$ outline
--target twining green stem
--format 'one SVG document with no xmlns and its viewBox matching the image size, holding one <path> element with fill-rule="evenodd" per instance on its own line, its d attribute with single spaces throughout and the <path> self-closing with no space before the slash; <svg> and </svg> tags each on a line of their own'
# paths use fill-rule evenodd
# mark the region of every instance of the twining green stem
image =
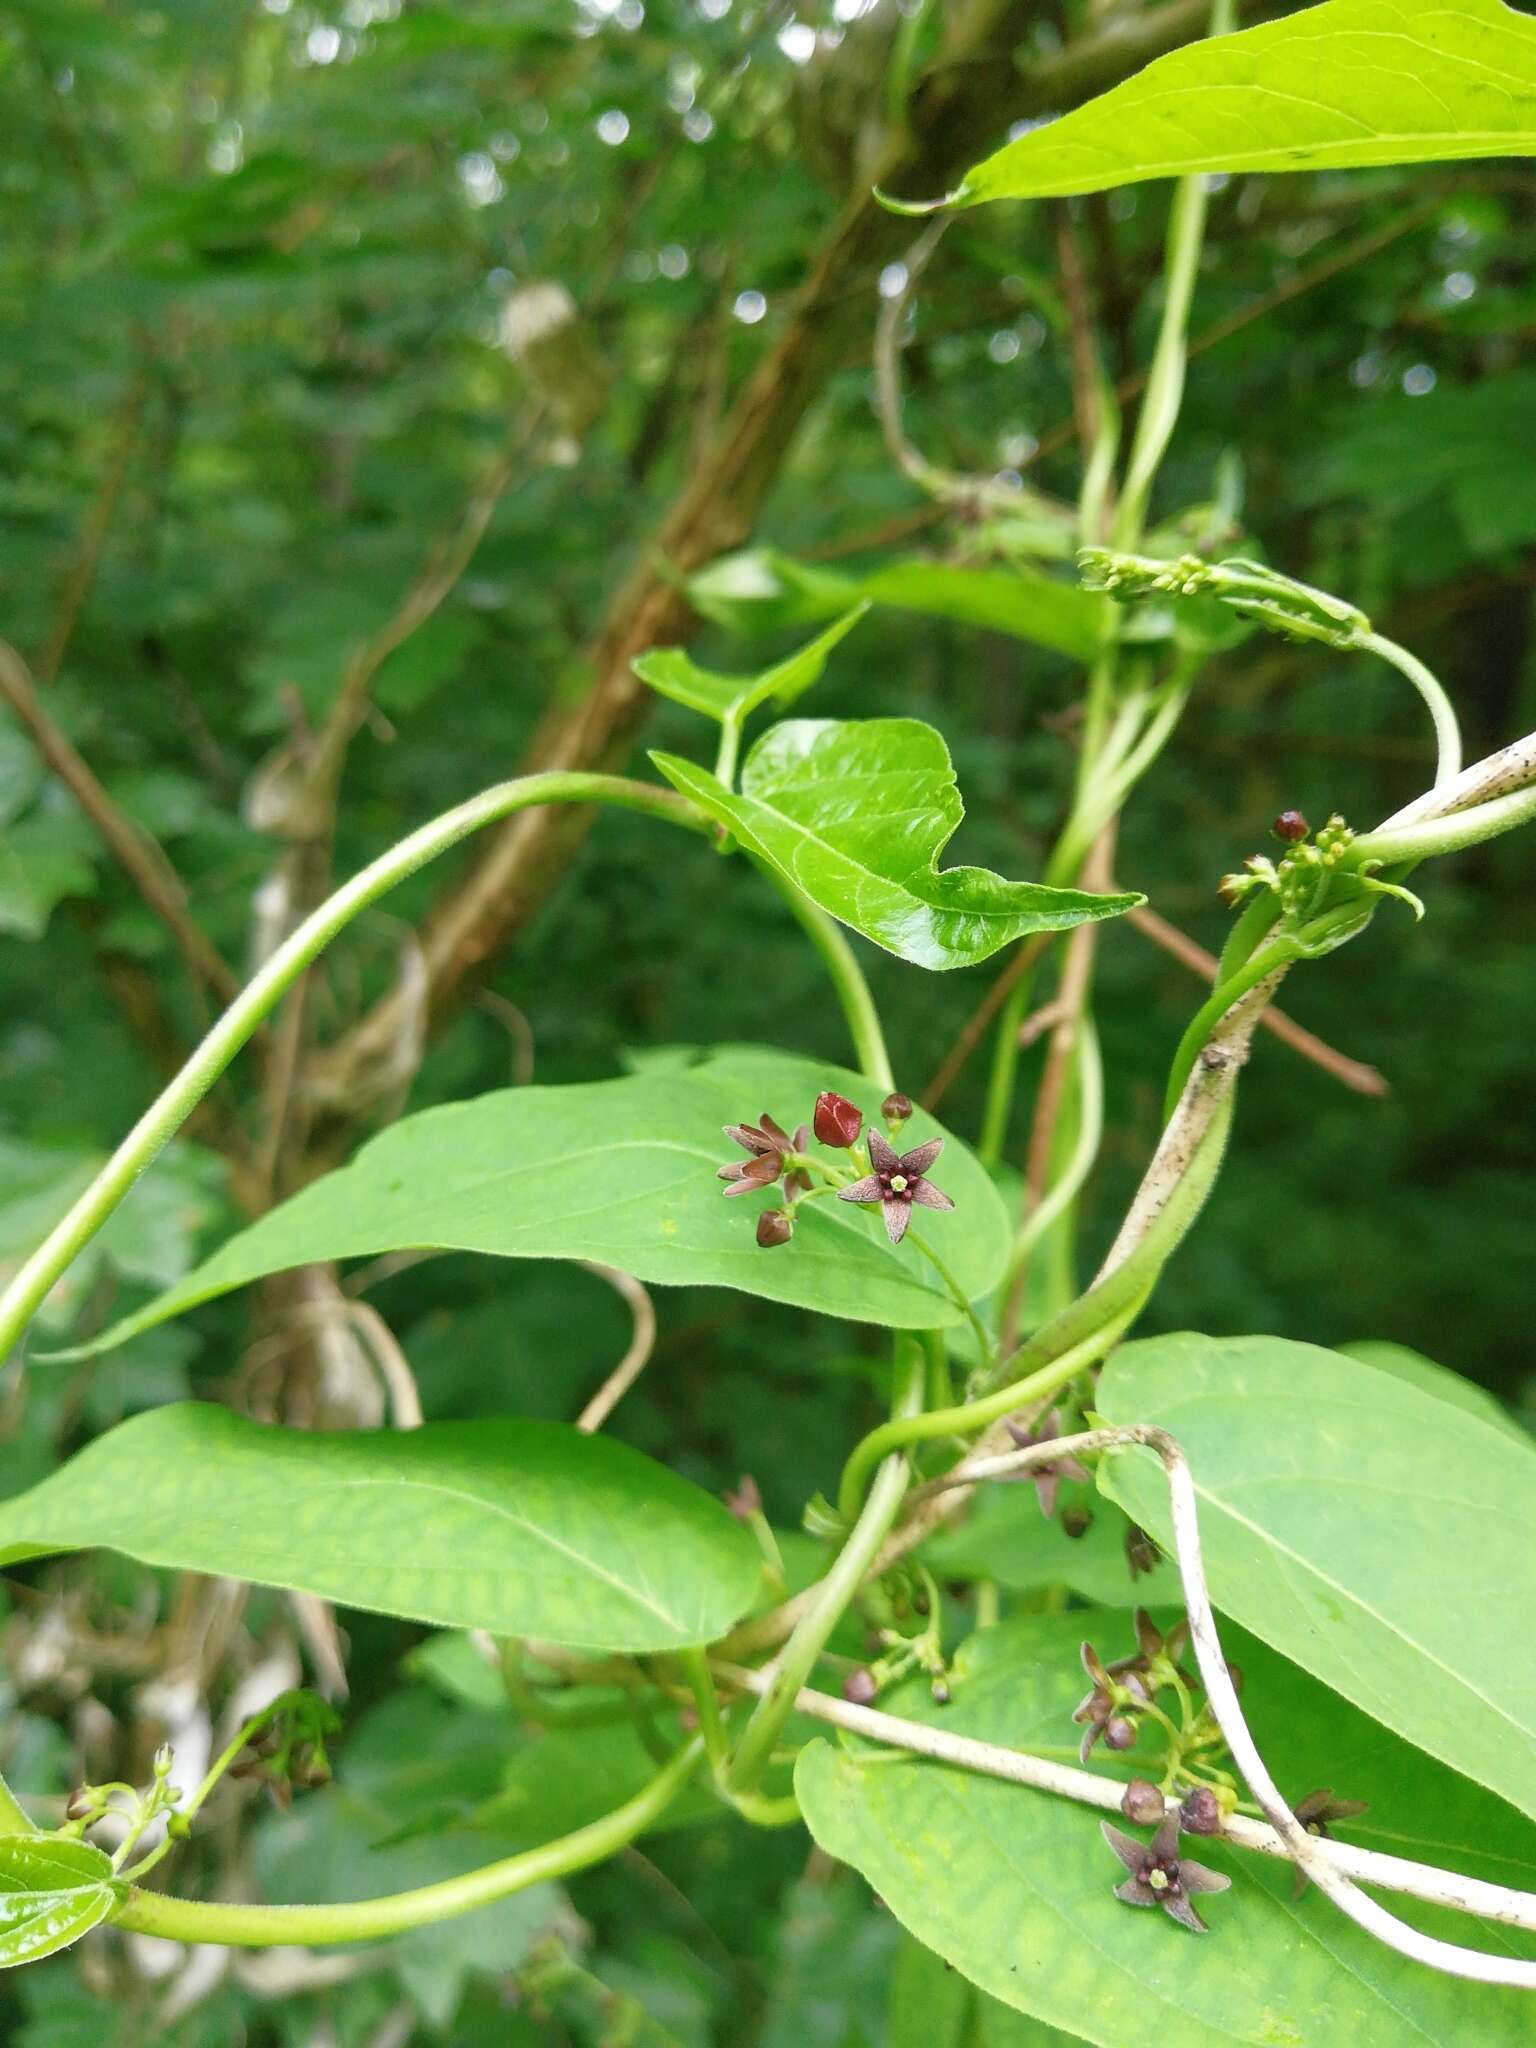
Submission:
<svg viewBox="0 0 1536 2048">
<path fill-rule="evenodd" d="M 845 1466 L 839 1490 L 839 1511 L 850 1520 L 858 1511 L 870 1469 L 882 1459 L 921 1441 L 977 1433 L 1023 1406 L 1049 1396 L 1104 1355 L 1134 1319 L 1149 1289 L 1141 1297 L 1066 1353 L 985 1397 L 951 1408 L 896 1417 L 867 1434 L 855 1448 Z"/>
<path fill-rule="evenodd" d="M 4 1359 L 60 1273 L 99 1228 L 298 977 L 353 918 L 426 863 L 481 828 L 520 810 L 552 803 L 609 803 L 705 832 L 709 822 L 676 793 L 604 774 L 555 770 L 499 784 L 430 821 L 368 865 L 305 919 L 256 973 L 56 1227 L 18 1271 L 0 1298 L 0 1360 Z"/>
<path fill-rule="evenodd" d="M 1084 1184 L 1096 1158 L 1103 1133 L 1103 1070 L 1096 1031 L 1091 1017 L 1086 1013 L 1080 1022 L 1075 1042 L 1076 1067 L 1077 1131 L 1072 1151 L 1060 1174 L 1019 1228 L 1004 1276 L 1003 1287 L 1005 1295 L 1041 1239 L 1074 1200 Z"/>
<path fill-rule="evenodd" d="M 1351 863 L 1378 862 L 1389 867 L 1446 854 L 1479 844 L 1536 818 L 1536 784 L 1441 818 L 1384 829 L 1358 837 L 1349 849 Z"/>
<path fill-rule="evenodd" d="M 604 1817 L 553 1842 L 481 1867 L 461 1876 L 390 1895 L 333 1905 L 258 1905 L 199 1902 L 134 1889 L 112 1923 L 127 1930 L 190 1943 L 215 1943 L 240 1947 L 311 1946 L 379 1939 L 461 1914 L 546 1880 L 563 1877 L 600 1861 L 624 1847 L 669 1808 L 704 1754 L 703 1736 L 693 1736 L 637 1795 Z"/>
<path fill-rule="evenodd" d="M 979 1347 L 979 1362 L 984 1368 L 991 1355 L 992 1341 L 964 1290 L 948 1265 L 919 1232 L 909 1229 L 908 1238 L 935 1267 L 954 1303 L 962 1312 Z"/>
<path fill-rule="evenodd" d="M 1416 689 L 1429 711 L 1433 722 L 1437 747 L 1437 764 L 1433 787 L 1439 790 L 1459 774 L 1462 763 L 1462 742 L 1455 710 L 1443 686 L 1425 664 L 1405 648 L 1375 632 L 1368 632 L 1356 644 L 1364 651 L 1373 652 L 1398 669 Z"/>
<path fill-rule="evenodd" d="M 1249 959 L 1280 918 L 1280 906 L 1272 891 L 1260 890 L 1250 897 L 1231 928 L 1218 960 L 1217 985 L 1225 982 Z"/>
<path fill-rule="evenodd" d="M 854 1045 L 857 1064 L 868 1080 L 885 1095 L 894 1091 L 895 1083 L 879 1017 L 867 983 L 850 944 L 838 924 L 791 883 L 765 863 L 756 860 L 758 868 L 782 896 L 823 961 L 842 1006 Z"/>
<path fill-rule="evenodd" d="M 718 1782 L 722 1778 L 727 1760 L 727 1742 L 714 1681 L 702 1648 L 692 1648 L 681 1653 L 699 1720 L 699 1725 L 711 1771 Z"/>
<path fill-rule="evenodd" d="M 1175 428 L 1183 396 L 1187 354 L 1187 324 L 1198 268 L 1207 208 L 1207 190 L 1202 176 L 1186 176 L 1178 181 L 1170 214 L 1164 265 L 1164 308 L 1127 466 L 1127 473 L 1112 528 L 1112 544 L 1118 549 L 1132 551 L 1140 541 L 1155 477 Z"/>
<path fill-rule="evenodd" d="M 907 1460 L 900 1455 L 889 1458 L 877 1475 L 850 1534 L 825 1577 L 819 1582 L 813 1599 L 775 1661 L 771 1683 L 757 1701 L 726 1775 L 726 1790 L 736 1794 L 754 1791 L 785 1723 L 830 1634 L 860 1586 L 891 1529 L 909 1482 Z M 925 1374 L 925 1347 L 919 1339 L 905 1334 L 895 1340 L 893 1419 L 901 1420 L 921 1413 Z"/>
<path fill-rule="evenodd" d="M 1020 1050 L 1019 1037 L 1033 992 L 1034 968 L 1022 974 L 1008 994 L 996 1024 L 988 1086 L 977 1150 L 981 1163 L 990 1168 L 1000 1164 L 1014 1098 Z"/>
<path fill-rule="evenodd" d="M 1210 1035 L 1212 1028 L 1233 1004 L 1265 978 L 1302 957 L 1303 948 L 1292 934 L 1285 934 L 1254 951 L 1231 976 L 1217 984 L 1210 998 L 1197 1012 L 1187 1028 L 1174 1055 L 1165 1093 L 1164 1119 L 1171 1117 L 1197 1057 Z"/>
</svg>

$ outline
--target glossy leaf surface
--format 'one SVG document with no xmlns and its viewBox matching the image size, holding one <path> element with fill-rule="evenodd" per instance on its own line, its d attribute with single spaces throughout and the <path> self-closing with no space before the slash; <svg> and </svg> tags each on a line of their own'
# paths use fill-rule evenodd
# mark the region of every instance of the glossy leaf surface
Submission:
<svg viewBox="0 0 1536 2048">
<path fill-rule="evenodd" d="M 1131 80 L 1057 121 L 1036 127 L 972 168 L 954 199 L 963 203 L 1091 192 L 1141 180 L 1194 173 L 1313 171 L 1536 153 L 1536 23 L 1496 0 L 1325 0 L 1325 4 L 1225 37 L 1207 39 L 1162 57 Z"/>
<path fill-rule="evenodd" d="M 263 1425 L 210 1404 L 179 1403 L 146 1412 L 92 1442 L 44 1482 L 0 1507 L 0 1559 L 11 1561 L 56 1551 L 105 1546 L 149 1564 L 303 1590 L 340 1603 L 428 1622 L 608 1650 L 664 1650 L 708 1641 L 746 1610 L 757 1588 L 760 1562 L 750 1536 L 715 1499 L 625 1445 L 556 1424 L 504 1419 L 430 1424 L 413 1431 L 314 1432 Z"/>
<path fill-rule="evenodd" d="M 768 730 L 746 757 L 738 796 L 696 765 L 668 755 L 653 756 L 667 779 L 827 912 L 904 960 L 934 970 L 974 965 L 1027 933 L 1060 930 L 1135 907 L 1140 897 L 1099 895 L 1010 880 L 974 866 L 939 870 L 938 858 L 964 816 L 952 763 L 941 735 L 924 723 L 906 718 L 861 721 L 788 720 Z"/>
<path fill-rule="evenodd" d="M 1527 2037 L 1529 2000 L 1517 1991 L 1484 1989 L 1424 1970 L 1373 1941 L 1313 1891 L 1294 1901 L 1288 1866 L 1200 1841 L 1197 1859 L 1234 1876 L 1230 1892 L 1200 1902 L 1212 1932 L 1198 1939 L 1156 1912 L 1129 1909 L 1111 1893 L 1123 1872 L 1099 1834 L 1099 1815 L 1075 1804 L 951 1768 L 818 1740 L 802 1753 L 795 1778 L 810 1827 L 824 1850 L 859 1869 L 902 1924 L 994 1999 L 1103 2048 L 1164 2041 L 1186 2048 L 1285 2043 L 1287 2048 L 1397 2048 L 1462 2040 L 1513 2048 Z M 1325 1785 L 1370 1803 L 1370 1813 L 1339 1831 L 1364 1845 L 1440 1862 L 1519 1886 L 1536 1882 L 1536 1838 L 1526 1822 L 1498 1799 L 1412 1750 L 1265 1647 L 1234 1630 L 1223 1641 L 1245 1670 L 1244 1700 L 1258 1741 L 1285 1789 L 1297 1797 Z M 935 1706 L 925 1683 L 911 1684 L 881 1702 L 895 1712 L 995 1743 L 1057 1752 L 1077 1736 L 1070 1715 L 1085 1686 L 1077 1655 L 1084 1616 L 1028 1618 L 979 1631 L 959 1651 L 949 1706 Z M 1450 1939 L 1536 1944 L 1451 1914 L 1410 1906 L 1410 1917 Z M 1129 1617 L 1091 1616 L 1087 1630 L 1106 1657 L 1134 1648 Z M 1125 1778 L 1146 1767 L 1133 1750 L 1112 1767 Z"/>
<path fill-rule="evenodd" d="M 1536 1635 L 1530 1627 L 1536 1552 L 1536 1449 L 1394 1375 L 1322 1348 L 1265 1338 L 1221 1340 L 1185 1333 L 1126 1346 L 1113 1357 L 1100 1384 L 1099 1406 L 1109 1422 L 1153 1421 L 1174 1434 L 1188 1455 L 1199 1500 L 1202 1543 L 1213 1599 L 1223 1609 L 1392 1729 L 1536 1815 Z M 1100 1483 L 1164 1545 L 1171 1529 L 1160 1466 L 1139 1450 L 1105 1460 Z"/>
<path fill-rule="evenodd" d="M 745 1157 L 721 1129 L 769 1110 L 790 1131 L 810 1114 L 817 1092 L 830 1087 L 876 1111 L 880 1093 L 847 1069 L 742 1047 L 717 1052 L 698 1067 L 575 1086 L 507 1090 L 407 1117 L 364 1146 L 349 1165 L 321 1179 L 229 1241 L 181 1283 L 108 1331 L 93 1349 L 108 1348 L 186 1308 L 269 1273 L 312 1261 L 417 1247 L 464 1249 L 502 1256 L 596 1260 L 662 1285 L 720 1285 L 850 1319 L 900 1327 L 942 1327 L 962 1316 L 914 1239 L 928 1234 L 972 1300 L 993 1286 L 1007 1256 L 1009 1223 L 1000 1199 L 974 1155 L 950 1138 L 933 1177 L 956 1200 L 957 1217 L 929 1217 L 902 1247 L 891 1247 L 877 1212 L 832 1200 L 816 1201 L 798 1218 L 792 1243 L 767 1251 L 754 1242 L 754 1215 L 780 1198 L 774 1193 L 725 1199 L 715 1167 Z M 941 1133 L 936 1122 L 919 1110 L 907 1127 L 914 1145 Z"/>
<path fill-rule="evenodd" d="M 119 1897 L 109 1858 L 91 1843 L 38 1834 L 0 1836 L 0 1969 L 36 1962 L 72 1944 L 110 1915 Z"/>
</svg>

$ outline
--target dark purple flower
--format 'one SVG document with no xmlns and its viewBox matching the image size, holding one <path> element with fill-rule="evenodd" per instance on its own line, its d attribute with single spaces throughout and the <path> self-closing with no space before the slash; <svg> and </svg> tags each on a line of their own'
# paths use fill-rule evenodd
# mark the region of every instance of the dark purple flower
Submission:
<svg viewBox="0 0 1536 2048">
<path fill-rule="evenodd" d="M 813 1129 L 818 1141 L 830 1147 L 847 1148 L 856 1143 L 862 1130 L 863 1120 L 862 1113 L 854 1103 L 835 1091 L 823 1091 L 816 1099 L 813 1115 Z"/>
<path fill-rule="evenodd" d="M 786 1155 L 806 1150 L 810 1135 L 806 1126 L 800 1126 L 791 1137 L 766 1111 L 757 1125 L 724 1126 L 724 1134 L 753 1156 L 744 1164 L 734 1162 L 717 1168 L 717 1178 L 730 1183 L 722 1191 L 728 1197 L 769 1188 L 784 1174 L 786 1191 L 809 1189 L 810 1178 L 802 1169 L 786 1173 Z"/>
<path fill-rule="evenodd" d="M 869 1151 L 873 1172 L 858 1181 L 837 1191 L 841 1200 L 861 1204 L 880 1203 L 890 1242 L 899 1244 L 906 1232 L 914 1204 L 941 1211 L 954 1209 L 954 1202 L 925 1178 L 926 1172 L 943 1149 L 944 1140 L 936 1137 L 899 1156 L 880 1133 L 870 1130 Z"/>
<path fill-rule="evenodd" d="M 1137 1524 L 1128 1523 L 1124 1540 L 1124 1550 L 1133 1583 L 1139 1576 L 1150 1573 L 1161 1561 L 1161 1554 L 1151 1536 Z"/>
<path fill-rule="evenodd" d="M 749 1474 L 743 1474 L 734 1490 L 728 1488 L 721 1496 L 730 1514 L 739 1521 L 746 1522 L 763 1512 L 762 1496 L 755 1478 Z"/>
<path fill-rule="evenodd" d="M 1027 1469 L 1011 1476 L 1016 1479 L 1033 1483 L 1042 1514 L 1051 1519 L 1055 1509 L 1058 1486 L 1062 1478 L 1085 1483 L 1091 1476 L 1074 1457 L 1069 1455 Z M 1052 1441 L 1063 1434 L 1059 1410 L 1053 1410 L 1043 1420 L 1043 1426 L 1026 1431 L 1010 1421 L 1005 1425 L 1016 1447 L 1027 1449 Z"/>
<path fill-rule="evenodd" d="M 1073 1721 L 1086 1726 L 1080 1745 L 1080 1760 L 1086 1762 L 1095 1744 L 1102 1738 L 1112 1750 L 1123 1750 L 1135 1745 L 1135 1725 L 1124 1712 L 1150 1703 L 1150 1695 L 1139 1672 L 1131 1667 L 1138 1660 L 1122 1660 L 1121 1666 L 1105 1666 L 1091 1644 L 1083 1642 L 1079 1654 L 1093 1687 L 1073 1712 Z"/>
<path fill-rule="evenodd" d="M 1193 1933 L 1209 1931 L 1190 1901 L 1192 1895 L 1223 1892 L 1230 1887 L 1231 1879 L 1179 1854 L 1178 1818 L 1170 1815 L 1161 1823 L 1150 1844 L 1140 1844 L 1106 1821 L 1100 1823 L 1105 1839 L 1132 1874 L 1115 1888 L 1115 1896 L 1129 1905 L 1160 1908 Z"/>
<path fill-rule="evenodd" d="M 1331 1822 L 1355 1818 L 1369 1809 L 1366 1802 L 1338 1798 L 1330 1788 L 1324 1788 L 1308 1795 L 1295 1806 L 1294 1813 L 1308 1833 L 1316 1837 L 1327 1838 L 1331 1835 Z M 1297 1866 L 1292 1898 L 1300 1898 L 1309 1881 L 1305 1872 Z"/>
</svg>

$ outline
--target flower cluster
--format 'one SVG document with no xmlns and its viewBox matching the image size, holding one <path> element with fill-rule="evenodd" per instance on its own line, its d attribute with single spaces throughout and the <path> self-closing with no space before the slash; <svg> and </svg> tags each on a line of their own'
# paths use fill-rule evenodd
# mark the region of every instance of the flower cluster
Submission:
<svg viewBox="0 0 1536 2048">
<path fill-rule="evenodd" d="M 1298 811 L 1286 810 L 1277 817 L 1272 828 L 1275 835 L 1288 849 L 1277 863 L 1264 855 L 1250 856 L 1241 872 L 1224 875 L 1219 886 L 1223 900 L 1234 906 L 1255 890 L 1268 889 L 1278 896 L 1282 910 L 1287 916 L 1300 917 L 1319 909 L 1330 877 L 1339 867 L 1355 836 L 1340 814 L 1334 814 L 1309 842 L 1307 819 Z"/>
<path fill-rule="evenodd" d="M 1188 1644 L 1188 1621 L 1181 1621 L 1164 1636 L 1144 1609 L 1137 1609 L 1134 1616 L 1139 1651 L 1106 1665 L 1091 1644 L 1083 1641 L 1080 1652 L 1083 1667 L 1092 1682 L 1090 1691 L 1074 1710 L 1073 1721 L 1086 1725 L 1079 1753 L 1084 1763 L 1100 1738 L 1112 1749 L 1125 1750 L 1135 1745 L 1138 1719 L 1153 1707 L 1156 1692 L 1175 1683 L 1186 1691 L 1196 1682 L 1177 1662 Z"/>
<path fill-rule="evenodd" d="M 852 1204 L 879 1205 L 890 1241 L 899 1244 L 907 1231 L 914 1205 L 940 1211 L 953 1210 L 954 1202 L 927 1178 L 927 1172 L 944 1148 L 943 1138 L 934 1138 L 899 1154 L 886 1136 L 871 1128 L 866 1139 L 867 1163 L 855 1150 L 864 1131 L 864 1116 L 856 1104 L 834 1091 L 823 1091 L 816 1100 L 811 1127 L 801 1124 L 791 1135 L 765 1111 L 756 1124 L 726 1125 L 724 1133 L 750 1156 L 716 1169 L 726 1197 L 764 1191 L 782 1183 L 788 1204 L 760 1212 L 755 1229 L 758 1245 L 768 1248 L 789 1242 L 793 1234 L 795 1209 L 801 1201 L 826 1192 Z M 819 1144 L 849 1153 L 855 1177 L 850 1178 L 808 1153 L 812 1129 Z M 887 1095 L 880 1109 L 888 1129 L 895 1133 L 912 1114 L 913 1103 L 903 1094 Z"/>
</svg>

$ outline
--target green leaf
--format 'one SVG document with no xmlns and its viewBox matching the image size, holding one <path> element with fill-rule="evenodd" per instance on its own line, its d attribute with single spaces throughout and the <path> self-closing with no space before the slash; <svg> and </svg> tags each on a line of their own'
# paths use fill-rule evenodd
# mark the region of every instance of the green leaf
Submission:
<svg viewBox="0 0 1536 2048">
<path fill-rule="evenodd" d="M 0 1561 L 101 1546 L 154 1566 L 213 1574 L 313 1593 L 339 1603 L 450 1627 L 471 1627 L 603 1650 L 654 1651 L 704 1643 L 738 1619 L 756 1593 L 760 1563 L 749 1535 L 713 1498 L 624 1445 L 559 1425 L 519 1419 L 429 1424 L 415 1431 L 314 1432 L 263 1425 L 213 1405 L 186 1402 L 146 1412 L 97 1439 L 42 1483 L 0 1507 Z"/>
<path fill-rule="evenodd" d="M 1178 1438 L 1192 1467 L 1212 1596 L 1220 1607 L 1404 1737 L 1536 1815 L 1536 1635 L 1530 1627 L 1532 1559 L 1536 1554 L 1536 1449 L 1385 1372 L 1320 1348 L 1268 1338 L 1221 1340 L 1185 1334 L 1129 1345 L 1113 1356 L 1100 1385 L 1099 1407 L 1110 1423 L 1153 1422 Z M 1171 1537 L 1165 1485 L 1151 1454 L 1135 1450 L 1104 1461 L 1100 1484 L 1165 1546 Z"/>
<path fill-rule="evenodd" d="M 942 736 L 923 722 L 901 718 L 858 721 L 787 720 L 766 732 L 745 759 L 739 796 L 705 771 L 673 755 L 652 754 L 657 767 L 676 787 L 732 832 L 745 847 L 828 912 L 905 961 L 935 970 L 973 965 L 1026 933 L 1061 930 L 1133 908 L 1144 899 L 1135 895 L 1098 895 L 1007 879 L 973 866 L 938 870 L 938 858 L 964 816 L 952 763 Z"/>
<path fill-rule="evenodd" d="M 724 724 L 741 722 L 754 708 L 771 701 L 785 709 L 820 679 L 830 653 L 867 612 L 868 603 L 860 603 L 817 638 L 780 663 L 753 676 L 725 675 L 699 668 L 682 647 L 657 648 L 633 659 L 633 672 L 661 694 Z"/>
<path fill-rule="evenodd" d="M 795 1781 L 811 1831 L 828 1854 L 857 1867 L 906 1928 L 1001 2003 L 1103 2048 L 1158 2041 L 1188 2048 L 1284 2043 L 1284 2048 L 1422 2048 L 1423 2042 L 1477 2042 L 1480 2048 L 1516 2048 L 1529 2034 L 1529 2001 L 1518 1992 L 1475 1987 L 1428 1971 L 1378 1944 L 1312 1891 L 1294 1902 L 1286 1864 L 1201 1842 L 1198 1859 L 1233 1875 L 1232 1891 L 1203 1903 L 1212 1934 L 1197 1940 L 1159 1914 L 1130 1910 L 1111 1895 L 1121 1870 L 1100 1837 L 1098 1814 L 1066 1801 L 926 1761 L 896 1762 L 863 1746 L 814 1742 L 800 1756 Z M 1528 1825 L 1499 1800 L 1412 1750 L 1236 1628 L 1223 1641 L 1245 1671 L 1244 1701 L 1258 1742 L 1285 1789 L 1297 1798 L 1324 1785 L 1370 1802 L 1370 1813 L 1342 1830 L 1353 1840 L 1522 1886 L 1536 1881 L 1536 1849 Z M 957 1653 L 950 1705 L 937 1707 L 922 1680 L 890 1696 L 891 1711 L 997 1744 L 1058 1751 L 1079 1733 L 1069 1717 L 1085 1686 L 1077 1655 L 1083 1616 L 1027 1617 L 977 1632 Z M 1461 1916 L 1410 1905 L 1414 1921 L 1463 1942 L 1490 1933 Z M 1105 1656 L 1133 1648 L 1128 1614 L 1117 1635 L 1096 1615 L 1090 1631 Z M 1134 1751 L 1107 1768 L 1114 1777 L 1148 1771 Z M 1530 1943 L 1499 1929 L 1498 1942 Z"/>
<path fill-rule="evenodd" d="M 895 559 L 864 575 L 849 575 L 796 561 L 772 549 L 752 549 L 718 559 L 688 582 L 689 598 L 700 611 L 735 630 L 762 631 L 834 617 L 861 603 L 946 619 L 1008 634 L 1085 662 L 1097 653 L 1103 635 L 1103 605 L 1080 586 L 1029 571 L 937 562 L 915 556 Z"/>
<path fill-rule="evenodd" d="M 1387 1340 L 1359 1340 L 1336 1347 L 1343 1354 L 1396 1377 L 1434 1397 L 1445 1401 L 1523 1443 L 1529 1442 L 1527 1433 L 1491 1392 L 1410 1348 Z"/>
<path fill-rule="evenodd" d="M 818 1200 L 801 1213 L 790 1245 L 766 1251 L 754 1242 L 754 1218 L 776 1195 L 724 1198 L 714 1168 L 739 1153 L 721 1129 L 768 1109 L 790 1130 L 809 1117 L 817 1092 L 832 1087 L 873 1110 L 876 1092 L 858 1075 L 832 1065 L 744 1048 L 721 1052 L 697 1068 L 573 1086 L 509 1089 L 405 1118 L 365 1145 L 348 1166 L 322 1178 L 233 1238 L 182 1282 L 110 1329 L 81 1355 L 107 1349 L 195 1304 L 261 1276 L 315 1261 L 421 1247 L 464 1249 L 503 1256 L 595 1260 L 663 1285 L 720 1285 L 852 1320 L 919 1329 L 948 1326 L 962 1315 L 913 1240 L 892 1248 L 877 1213 L 833 1200 Z M 934 1178 L 956 1201 L 958 1229 L 941 1216 L 923 1224 L 971 1300 L 993 1287 L 1008 1256 L 1010 1222 L 984 1170 L 964 1146 L 950 1139 Z M 919 1110 L 908 1127 L 914 1145 L 940 1132 L 938 1123 Z"/>
<path fill-rule="evenodd" d="M 111 1914 L 119 1897 L 109 1857 L 90 1843 L 46 1835 L 0 1835 L 0 1970 L 34 1962 L 70 1946 Z"/>
<path fill-rule="evenodd" d="M 1166 55 L 1114 90 L 1004 146 L 969 171 L 952 204 L 1085 193 L 1147 179 L 1195 173 L 1307 171 L 1536 154 L 1536 23 L 1494 0 L 1326 0 L 1324 4 L 1230 36 L 1208 39 Z"/>
</svg>

